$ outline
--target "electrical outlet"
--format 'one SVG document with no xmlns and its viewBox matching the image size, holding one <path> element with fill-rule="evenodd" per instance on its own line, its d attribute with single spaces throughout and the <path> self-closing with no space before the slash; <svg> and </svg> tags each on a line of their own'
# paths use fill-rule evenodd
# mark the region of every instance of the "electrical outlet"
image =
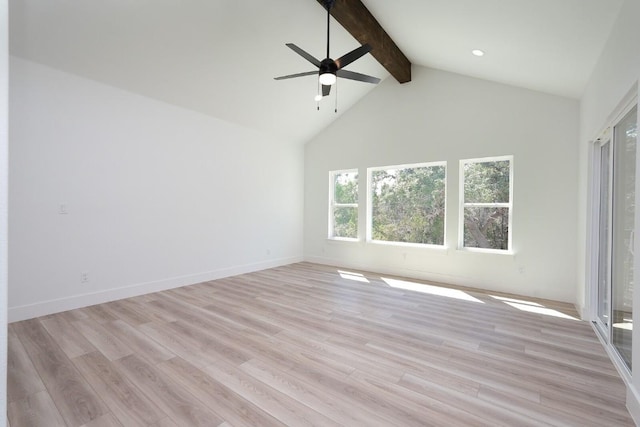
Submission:
<svg viewBox="0 0 640 427">
<path fill-rule="evenodd" d="M 89 273 L 85 272 L 84 272 L 80 274 L 80 283 L 88 283 L 89 281 Z"/>
</svg>

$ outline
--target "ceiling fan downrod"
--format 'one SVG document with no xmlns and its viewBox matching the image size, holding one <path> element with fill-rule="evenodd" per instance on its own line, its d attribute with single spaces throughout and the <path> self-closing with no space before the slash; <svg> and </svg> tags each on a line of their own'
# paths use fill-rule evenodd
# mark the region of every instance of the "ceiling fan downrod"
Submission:
<svg viewBox="0 0 640 427">
<path fill-rule="evenodd" d="M 324 5 L 325 3 L 325 7 L 327 10 L 327 47 L 326 58 L 330 58 L 330 50 L 329 52 L 330 44 L 330 11 L 333 6 L 334 6 L 335 2 L 335 0 L 325 0 Z"/>
</svg>

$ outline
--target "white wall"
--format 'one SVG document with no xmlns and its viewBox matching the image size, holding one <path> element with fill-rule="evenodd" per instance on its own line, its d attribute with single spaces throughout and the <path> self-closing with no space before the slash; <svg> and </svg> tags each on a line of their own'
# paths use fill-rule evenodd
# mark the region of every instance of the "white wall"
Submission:
<svg viewBox="0 0 640 427">
<path fill-rule="evenodd" d="M 305 155 L 305 259 L 320 262 L 532 296 L 575 302 L 576 272 L 576 235 L 575 213 L 577 182 L 578 105 L 577 101 L 435 70 L 413 67 L 413 82 L 402 86 L 389 78 L 314 140 L 307 144 Z M 424 162 L 448 161 L 446 250 L 421 249 L 373 244 L 327 241 L 328 170 L 358 168 L 360 172 L 360 204 L 364 202 L 366 167 Z M 456 250 L 458 227 L 458 167 L 460 159 L 514 154 L 514 186 L 513 255 L 474 253 Z M 364 238 L 364 217 L 360 216 L 361 237 Z"/>
<path fill-rule="evenodd" d="M 626 0 L 603 52 L 590 79 L 580 104 L 579 186 L 578 221 L 579 228 L 578 245 L 580 255 L 578 259 L 578 304 L 583 307 L 584 318 L 589 318 L 589 302 L 586 297 L 588 290 L 587 276 L 588 260 L 587 222 L 589 178 L 589 141 L 594 140 L 603 129 L 609 124 L 619 105 L 638 82 L 640 75 L 640 6 L 640 0 Z M 635 369 L 632 379 L 632 385 L 628 388 L 627 405 L 636 423 L 640 423 L 640 376 L 637 371 L 640 366 L 640 328 L 635 328 L 633 334 L 633 365 Z M 636 230 L 640 224 L 640 174 L 636 173 Z M 640 291 L 634 289 L 634 323 L 638 323 L 637 317 L 640 313 Z M 636 239 L 635 253 L 636 277 L 640 263 L 640 242 Z M 640 155 L 636 159 L 636 172 L 640 171 Z"/>
<path fill-rule="evenodd" d="M 640 26 L 637 22 L 640 18 L 640 0 L 627 0 L 623 5 L 610 37 L 590 79 L 580 103 L 580 124 L 579 167 L 580 187 L 578 211 L 579 227 L 579 238 L 578 243 L 580 254 L 578 266 L 578 304 L 583 307 L 585 303 L 586 275 L 586 231 L 589 154 L 589 145 L 608 124 L 618 105 L 637 82 L 640 75 Z"/>
<path fill-rule="evenodd" d="M 8 261 L 7 248 L 7 236 L 8 226 L 7 221 L 8 175 L 8 1 L 0 0 L 0 415 L 0 426 L 6 426 L 6 405 L 7 341 L 7 268 Z"/>
<path fill-rule="evenodd" d="M 299 143 L 280 141 L 248 129 L 17 58 L 11 57 L 9 230 L 9 316 L 12 321 L 66 309 L 302 260 L 303 150 Z M 88 273 L 89 283 L 81 283 L 81 273 Z M 62 204 L 68 213 L 60 214 Z"/>
</svg>

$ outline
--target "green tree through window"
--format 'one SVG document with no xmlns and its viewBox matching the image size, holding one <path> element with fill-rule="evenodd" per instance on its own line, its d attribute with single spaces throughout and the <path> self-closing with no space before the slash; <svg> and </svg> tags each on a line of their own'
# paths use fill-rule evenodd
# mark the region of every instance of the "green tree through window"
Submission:
<svg viewBox="0 0 640 427">
<path fill-rule="evenodd" d="M 442 164 L 431 164 L 427 165 L 413 165 L 405 167 L 378 169 L 371 170 L 371 240 L 437 245 L 444 245 L 445 219 L 446 166 Z"/>
<path fill-rule="evenodd" d="M 510 250 L 509 242 L 511 201 L 511 157 L 485 160 L 480 159 L 472 160 L 466 160 L 461 162 L 463 189 L 462 215 L 463 235 L 462 247 L 468 247 L 501 250 Z"/>
<path fill-rule="evenodd" d="M 358 175 L 357 171 L 339 171 L 330 173 L 332 189 L 331 200 L 331 210 L 330 237 L 335 238 L 349 238 L 354 239 L 358 237 L 358 227 Z"/>
</svg>

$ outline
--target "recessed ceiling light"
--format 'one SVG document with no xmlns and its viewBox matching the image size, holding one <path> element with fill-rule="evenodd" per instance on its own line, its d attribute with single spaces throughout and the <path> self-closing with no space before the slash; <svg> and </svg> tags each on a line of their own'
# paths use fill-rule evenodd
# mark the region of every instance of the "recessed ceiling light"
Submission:
<svg viewBox="0 0 640 427">
<path fill-rule="evenodd" d="M 473 49 L 475 50 L 472 50 L 472 54 L 479 57 L 484 56 L 485 52 L 481 50 L 477 49 Z"/>
</svg>

